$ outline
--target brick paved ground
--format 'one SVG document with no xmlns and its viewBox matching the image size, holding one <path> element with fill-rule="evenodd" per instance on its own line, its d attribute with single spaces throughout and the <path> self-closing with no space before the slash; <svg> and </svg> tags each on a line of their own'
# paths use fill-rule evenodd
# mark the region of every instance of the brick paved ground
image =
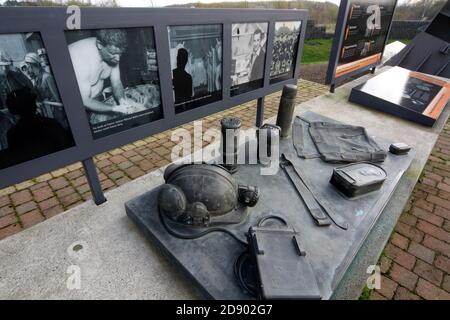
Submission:
<svg viewBox="0 0 450 320">
<path fill-rule="evenodd" d="M 369 299 L 450 299 L 450 120 L 440 136 L 425 167 L 421 177 L 412 194 L 408 205 L 397 224 L 388 244 L 385 248 L 379 262 L 382 273 L 381 290 L 372 291 Z"/>
<path fill-rule="evenodd" d="M 450 131 L 450 121 L 440 137 L 404 212 L 401 217 L 379 261 L 382 271 L 382 289 L 370 292 L 369 299 L 450 299 Z M 80 162 L 75 164 L 35 178 L 5 189 L 0 190 L 0 239 L 16 233 L 92 198 Z M 170 132 L 164 132 L 99 155 L 95 159 L 104 190 L 112 189 L 169 163 L 171 150 L 175 143 L 170 140 Z M 242 118 L 244 128 L 252 127 L 255 121 L 256 105 L 254 101 L 205 118 L 203 124 L 203 130 L 213 127 L 219 128 L 219 120 L 228 114 Z M 302 79 L 299 84 L 298 104 L 328 91 L 325 86 Z M 276 93 L 266 98 L 265 118 L 276 115 L 280 93 Z M 180 127 L 192 130 L 194 125 L 190 123 Z"/>
<path fill-rule="evenodd" d="M 69 166 L 4 189 L 0 190 L 0 240 L 62 212 L 92 198 L 81 163 L 76 163 Z M 171 141 L 171 131 L 167 131 L 96 156 L 95 161 L 104 191 L 112 189 L 169 163 L 171 150 L 175 143 Z M 224 112 L 218 113 L 203 119 L 203 130 L 213 127 L 220 129 L 219 121 L 225 116 L 230 115 L 239 117 L 242 121 L 244 129 L 254 126 L 256 115 L 256 101 L 252 101 Z M 301 79 L 298 92 L 297 103 L 303 102 L 322 94 L 328 89 L 324 86 Z M 280 92 L 265 98 L 265 117 L 269 118 L 277 114 Z M 189 123 L 180 127 L 193 131 L 193 123 Z"/>
</svg>

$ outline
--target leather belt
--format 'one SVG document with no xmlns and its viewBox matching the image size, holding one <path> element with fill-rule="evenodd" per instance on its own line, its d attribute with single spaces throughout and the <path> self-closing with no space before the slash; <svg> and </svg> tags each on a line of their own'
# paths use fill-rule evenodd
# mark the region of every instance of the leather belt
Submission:
<svg viewBox="0 0 450 320">
<path fill-rule="evenodd" d="M 280 166 L 283 168 L 301 196 L 311 215 L 314 219 L 317 225 L 322 226 L 327 226 L 331 224 L 331 219 L 339 228 L 346 230 L 349 228 L 348 223 L 343 218 L 336 214 L 326 199 L 320 197 L 319 194 L 299 167 L 295 166 L 293 161 L 292 155 L 286 153 L 282 155 L 282 159 Z"/>
</svg>

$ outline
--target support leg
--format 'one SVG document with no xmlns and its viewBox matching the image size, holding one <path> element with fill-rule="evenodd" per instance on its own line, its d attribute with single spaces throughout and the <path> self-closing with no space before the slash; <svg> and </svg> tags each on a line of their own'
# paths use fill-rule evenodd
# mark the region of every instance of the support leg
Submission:
<svg viewBox="0 0 450 320">
<path fill-rule="evenodd" d="M 256 123 L 256 127 L 261 127 L 264 121 L 264 97 L 260 97 L 262 98 L 258 98 L 257 103 L 257 108 Z"/>
<path fill-rule="evenodd" d="M 88 158 L 88 159 L 82 161 L 85 172 L 93 197 L 93 199 L 96 205 L 99 205 L 107 201 L 104 195 L 98 175 L 96 169 L 95 165 L 92 158 Z"/>
<path fill-rule="evenodd" d="M 334 93 L 335 91 L 335 84 L 333 84 L 335 83 L 331 84 L 330 89 L 330 93 Z"/>
<path fill-rule="evenodd" d="M 371 68 L 370 72 L 371 70 L 371 74 L 375 74 L 376 68 L 377 67 L 372 67 L 374 68 Z"/>
</svg>

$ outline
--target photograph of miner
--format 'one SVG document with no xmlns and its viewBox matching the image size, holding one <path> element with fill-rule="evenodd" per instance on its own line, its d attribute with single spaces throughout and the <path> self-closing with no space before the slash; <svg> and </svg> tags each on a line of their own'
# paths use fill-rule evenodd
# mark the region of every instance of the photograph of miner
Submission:
<svg viewBox="0 0 450 320">
<path fill-rule="evenodd" d="M 290 22 L 275 22 L 275 34 L 272 53 L 272 61 L 270 75 L 270 83 L 274 83 L 293 78 L 296 64 L 299 39 L 301 30 L 301 21 L 294 21 Z"/>
<path fill-rule="evenodd" d="M 153 27 L 140 28 L 110 29 L 66 31 L 66 37 L 69 51 L 83 103 L 86 110 L 94 139 L 100 138 L 157 120 L 163 117 L 158 69 Z"/>
<path fill-rule="evenodd" d="M 232 25 L 232 49 L 231 78 L 232 85 L 231 88 L 231 97 L 260 88 L 264 85 L 264 71 L 266 57 L 267 35 L 268 23 L 242 23 Z"/>
<path fill-rule="evenodd" d="M 168 30 L 170 50 L 170 58 L 172 74 L 174 100 L 175 106 L 175 112 L 179 113 L 199 107 L 222 99 L 222 24 L 207 25 L 169 26 Z"/>
<path fill-rule="evenodd" d="M 69 126 L 66 115 L 40 34 L 35 32 L 29 33 L 5 34 L 0 35 L 0 170 L 20 163 L 41 157 L 74 146 L 74 141 Z"/>
</svg>

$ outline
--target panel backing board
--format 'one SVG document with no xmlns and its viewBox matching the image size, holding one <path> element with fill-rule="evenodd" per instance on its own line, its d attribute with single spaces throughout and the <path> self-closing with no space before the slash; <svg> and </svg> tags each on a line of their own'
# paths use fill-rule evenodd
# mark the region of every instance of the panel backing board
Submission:
<svg viewBox="0 0 450 320">
<path fill-rule="evenodd" d="M 323 299 L 329 299 L 346 270 L 382 211 L 373 208 L 382 195 L 392 189 L 394 181 L 407 170 L 414 156 L 414 150 L 407 155 L 397 156 L 389 153 L 385 161 L 381 166 L 387 171 L 388 177 L 381 190 L 355 200 L 350 200 L 341 195 L 329 182 L 333 169 L 336 165 L 326 163 L 319 159 L 297 159 L 296 165 L 300 166 L 322 196 L 327 198 L 341 217 L 345 218 L 349 224 L 348 230 L 339 229 L 335 224 L 328 227 L 317 227 L 285 173 L 280 169 L 276 175 L 260 176 L 260 165 L 242 165 L 234 176 L 238 183 L 258 186 L 261 191 L 260 202 L 253 208 L 249 208 L 249 219 L 241 224 L 226 227 L 245 241 L 245 233 L 263 217 L 272 214 L 283 216 L 300 234 L 301 243 L 313 268 Z M 125 205 L 127 214 L 140 228 L 152 243 L 158 247 L 196 286 L 206 298 L 221 299 L 252 299 L 240 286 L 234 276 L 233 266 L 238 255 L 244 250 L 243 246 L 226 234 L 220 233 L 213 233 L 197 240 L 181 240 L 170 236 L 160 223 L 157 206 L 157 196 L 159 187 L 128 201 Z M 281 152 L 294 152 L 291 138 L 281 140 Z M 311 112 L 307 112 L 301 115 L 309 120 L 334 121 Z M 381 147 L 386 150 L 393 141 L 387 141 L 374 137 Z M 310 147 L 313 142 L 308 136 L 305 140 L 305 147 Z"/>
</svg>

